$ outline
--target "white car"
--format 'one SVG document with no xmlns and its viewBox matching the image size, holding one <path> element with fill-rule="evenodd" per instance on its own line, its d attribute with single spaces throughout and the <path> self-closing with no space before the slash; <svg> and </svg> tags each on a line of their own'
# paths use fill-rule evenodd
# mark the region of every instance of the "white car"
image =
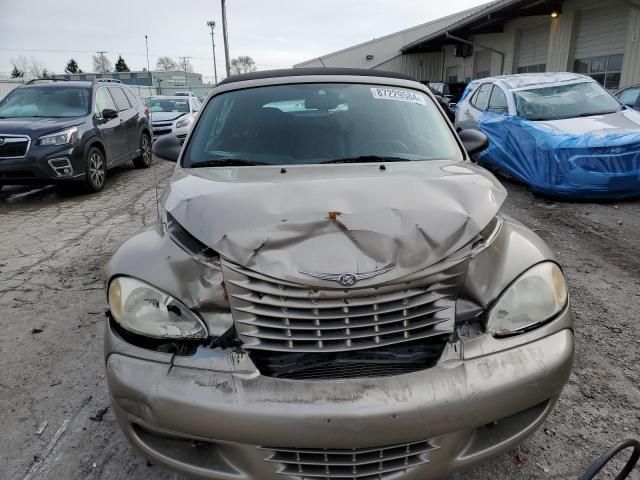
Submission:
<svg viewBox="0 0 640 480">
<path fill-rule="evenodd" d="M 181 139 L 185 138 L 194 122 L 195 117 L 201 106 L 200 102 L 196 97 L 188 96 L 154 96 L 149 99 L 149 110 L 154 140 L 166 134 L 172 134 Z"/>
</svg>

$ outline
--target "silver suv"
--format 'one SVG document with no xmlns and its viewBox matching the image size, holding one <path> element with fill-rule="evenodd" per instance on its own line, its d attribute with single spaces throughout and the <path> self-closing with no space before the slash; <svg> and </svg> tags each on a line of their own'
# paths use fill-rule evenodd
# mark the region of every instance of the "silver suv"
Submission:
<svg viewBox="0 0 640 480">
<path fill-rule="evenodd" d="M 162 199 L 162 218 L 124 243 L 111 259 L 106 272 L 109 307 L 105 346 L 107 377 L 114 411 L 129 441 L 151 461 L 190 476 L 211 479 L 433 479 L 462 469 L 512 447 L 538 428 L 551 411 L 571 372 L 574 338 L 565 278 L 552 252 L 531 230 L 498 212 L 507 192 L 489 172 L 471 163 L 469 153 L 486 147 L 486 137 L 477 131 L 456 132 L 426 86 L 394 73 L 335 69 L 259 72 L 227 79 L 211 92 L 184 145 L 171 135 L 156 141 L 155 155 L 178 164 Z"/>
</svg>

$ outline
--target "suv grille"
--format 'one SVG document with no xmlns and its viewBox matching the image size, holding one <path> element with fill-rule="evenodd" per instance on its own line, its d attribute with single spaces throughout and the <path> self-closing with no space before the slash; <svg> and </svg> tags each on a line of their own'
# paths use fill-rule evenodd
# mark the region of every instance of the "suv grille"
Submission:
<svg viewBox="0 0 640 480">
<path fill-rule="evenodd" d="M 277 473 L 284 475 L 296 476 L 302 479 L 344 479 L 379 480 L 387 478 L 400 472 L 405 472 L 413 467 L 428 463 L 427 452 L 438 449 L 427 441 L 379 448 L 359 449 L 300 449 L 264 448 L 272 452 L 266 461 L 282 464 L 282 468 Z"/>
<path fill-rule="evenodd" d="M 0 138 L 4 139 L 3 145 L 0 145 L 0 158 L 20 158 L 25 156 L 27 152 L 29 144 L 29 139 L 25 137 L 5 137 L 0 133 Z"/>
<path fill-rule="evenodd" d="M 465 271 L 465 265 L 459 265 L 422 277 L 376 288 L 328 289 L 312 289 L 292 283 L 282 282 L 227 262 L 223 262 L 223 273 L 237 331 L 246 348 L 287 352 L 336 352 L 374 348 L 442 335 L 448 335 L 453 331 L 456 291 Z"/>
</svg>

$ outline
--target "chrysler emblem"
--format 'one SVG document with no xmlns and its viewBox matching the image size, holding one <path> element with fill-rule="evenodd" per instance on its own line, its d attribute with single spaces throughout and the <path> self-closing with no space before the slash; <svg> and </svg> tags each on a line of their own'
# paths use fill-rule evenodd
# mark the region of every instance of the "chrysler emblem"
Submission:
<svg viewBox="0 0 640 480">
<path fill-rule="evenodd" d="M 338 274 L 322 273 L 317 273 L 300 271 L 300 273 L 316 278 L 328 281 L 334 281 L 345 287 L 350 287 L 355 285 L 358 281 L 372 278 L 392 270 L 394 267 L 383 269 L 365 273 L 350 273 L 352 272 Z"/>
</svg>

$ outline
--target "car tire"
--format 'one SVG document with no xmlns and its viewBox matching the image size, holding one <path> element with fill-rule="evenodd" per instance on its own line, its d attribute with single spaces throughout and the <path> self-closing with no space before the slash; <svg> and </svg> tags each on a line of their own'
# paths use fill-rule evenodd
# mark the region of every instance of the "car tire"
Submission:
<svg viewBox="0 0 640 480">
<path fill-rule="evenodd" d="M 133 163 L 136 168 L 147 168 L 151 165 L 152 161 L 151 139 L 147 133 L 142 133 L 140 140 L 140 148 L 141 152 L 140 156 L 134 159 Z"/>
<path fill-rule="evenodd" d="M 88 191 L 93 192 L 98 192 L 103 189 L 106 181 L 107 169 L 106 159 L 102 150 L 96 147 L 91 147 L 88 152 L 86 158 L 86 165 L 85 186 Z"/>
</svg>

